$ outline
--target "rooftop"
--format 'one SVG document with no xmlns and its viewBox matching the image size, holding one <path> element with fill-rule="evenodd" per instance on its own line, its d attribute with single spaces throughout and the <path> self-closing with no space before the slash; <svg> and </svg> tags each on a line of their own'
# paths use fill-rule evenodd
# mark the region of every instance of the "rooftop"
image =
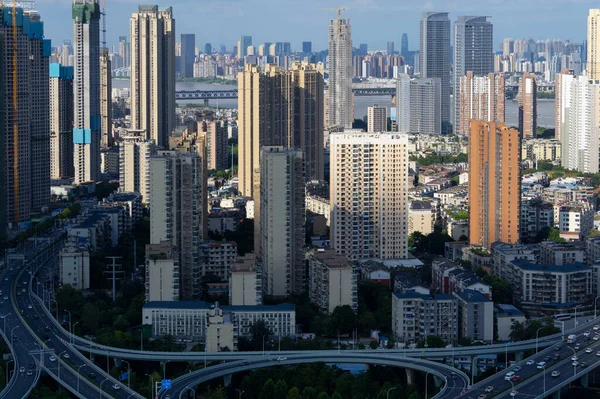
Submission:
<svg viewBox="0 0 600 399">
<path fill-rule="evenodd" d="M 404 292 L 395 292 L 394 294 L 397 298 L 402 299 L 419 299 L 427 301 L 436 300 L 444 301 L 457 299 L 453 295 L 447 294 L 432 294 L 428 295 L 419 293 L 415 291 L 406 291 Z"/>
<path fill-rule="evenodd" d="M 528 260 L 520 259 L 509 262 L 524 270 L 545 272 L 568 273 L 586 271 L 590 271 L 590 266 L 580 262 L 576 262 L 569 264 L 562 265 L 540 264 L 534 263 Z"/>
<path fill-rule="evenodd" d="M 461 299 L 466 302 L 491 302 L 491 300 L 483 295 L 481 292 L 474 290 L 463 290 L 465 291 L 455 292 L 455 296 L 459 297 Z"/>
<path fill-rule="evenodd" d="M 146 309 L 171 309 L 206 310 L 213 308 L 216 304 L 203 301 L 153 301 L 145 303 L 143 307 Z M 290 303 L 285 303 L 276 305 L 232 306 L 218 306 L 225 311 L 249 312 L 278 311 L 295 311 L 295 305 Z"/>
<path fill-rule="evenodd" d="M 496 312 L 498 316 L 505 317 L 509 316 L 513 317 L 516 316 L 520 316 L 524 317 L 524 314 L 518 309 L 514 306 L 510 304 L 497 304 L 495 307 Z"/>
<path fill-rule="evenodd" d="M 330 268 L 342 268 L 350 266 L 349 262 L 346 256 L 342 255 L 338 255 L 335 250 L 331 249 L 322 249 L 324 250 L 319 250 L 312 253 L 311 256 L 317 260 L 325 264 Z"/>
</svg>

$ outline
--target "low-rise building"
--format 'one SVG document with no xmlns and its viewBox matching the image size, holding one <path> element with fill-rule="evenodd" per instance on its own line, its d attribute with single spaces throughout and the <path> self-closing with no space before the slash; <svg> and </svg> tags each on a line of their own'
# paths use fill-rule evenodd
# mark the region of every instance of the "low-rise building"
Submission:
<svg viewBox="0 0 600 399">
<path fill-rule="evenodd" d="M 521 150 L 522 156 L 522 160 L 543 161 L 549 161 L 551 162 L 561 158 L 561 144 L 559 140 L 537 139 L 531 139 L 523 140 Z"/>
<path fill-rule="evenodd" d="M 229 304 L 236 306 L 243 306 L 258 305 L 262 304 L 262 285 L 261 266 L 257 265 L 255 255 L 250 252 L 244 256 L 238 258 L 231 271 L 231 276 L 229 280 Z"/>
<path fill-rule="evenodd" d="M 593 237 L 585 240 L 586 248 L 586 264 L 591 265 L 600 262 L 600 237 Z"/>
<path fill-rule="evenodd" d="M 234 333 L 234 325 L 231 318 L 231 313 L 223 311 L 216 302 L 215 306 L 208 311 L 208 319 L 206 333 L 205 350 L 209 352 L 229 351 L 233 351 L 237 350 L 237 340 Z"/>
<path fill-rule="evenodd" d="M 331 313 L 339 306 L 349 305 L 356 312 L 358 308 L 357 289 L 357 273 L 354 266 L 350 263 L 346 257 L 342 255 L 337 255 L 335 250 L 331 249 L 324 249 L 313 252 L 308 255 L 308 287 L 310 300 L 322 311 Z"/>
<path fill-rule="evenodd" d="M 501 276 L 504 274 L 504 270 L 509 262 L 518 259 L 524 259 L 533 262 L 537 262 L 537 254 L 528 246 L 517 244 L 496 243 L 498 244 L 493 245 L 491 250 L 492 258 L 491 268 L 494 273 Z"/>
<path fill-rule="evenodd" d="M 164 301 L 160 302 L 148 302 L 143 306 L 142 315 L 142 324 L 151 326 L 153 337 L 168 335 L 178 338 L 204 342 L 206 339 L 209 311 L 216 306 L 203 301 Z M 222 311 L 230 313 L 234 331 L 234 337 L 251 337 L 251 326 L 258 322 L 263 322 L 270 332 L 271 337 L 294 337 L 296 333 L 296 326 L 295 305 L 286 303 L 272 306 L 261 305 L 255 306 L 222 306 Z"/>
<path fill-rule="evenodd" d="M 392 293 L 392 332 L 396 341 L 407 343 L 415 343 L 422 340 L 431 335 L 438 336 L 448 343 L 455 343 L 458 338 L 458 301 L 454 296 L 445 294 L 426 295 L 411 291 L 402 293 L 398 292 Z"/>
<path fill-rule="evenodd" d="M 231 269 L 237 258 L 237 245 L 235 242 L 221 241 L 219 242 L 213 241 L 202 242 L 201 248 L 202 276 L 211 275 L 219 277 L 221 281 L 228 281 L 230 275 Z"/>
<path fill-rule="evenodd" d="M 75 241 L 70 242 L 59 252 L 59 276 L 61 285 L 69 284 L 75 289 L 81 290 L 90 289 L 90 256 L 88 251 L 84 249 L 86 247 L 78 248 Z"/>
<path fill-rule="evenodd" d="M 237 230 L 241 218 L 240 211 L 236 209 L 225 209 L 215 210 L 213 209 L 208 217 L 208 230 L 217 233 L 223 233 L 226 231 L 233 231 Z"/>
<path fill-rule="evenodd" d="M 579 203 L 579 204 L 560 207 L 559 214 L 559 229 L 561 238 L 570 241 L 582 240 L 587 236 L 594 226 L 594 210 L 588 203 Z"/>
<path fill-rule="evenodd" d="M 180 298 L 180 271 L 178 257 L 173 255 L 173 249 L 171 241 L 164 241 L 158 244 L 150 244 L 146 245 L 146 264 L 145 275 L 146 301 L 178 301 Z"/>
<path fill-rule="evenodd" d="M 551 203 L 544 201 L 539 198 L 534 198 L 532 199 L 526 199 L 521 201 L 520 235 L 522 239 L 534 238 L 539 231 L 546 227 L 554 227 L 554 208 Z"/>
<path fill-rule="evenodd" d="M 426 236 L 434 231 L 435 214 L 435 210 L 430 202 L 420 201 L 413 201 L 410 206 L 408 214 L 408 233 L 409 235 L 415 232 L 419 232 Z"/>
<path fill-rule="evenodd" d="M 540 252 L 539 263 L 545 264 L 562 265 L 570 264 L 575 262 L 584 263 L 586 259 L 586 243 L 581 241 L 575 241 L 567 243 L 558 243 L 551 241 L 544 241 L 539 244 Z"/>
<path fill-rule="evenodd" d="M 482 294 L 478 291 L 467 289 L 467 290 L 456 292 L 453 295 L 458 299 L 459 327 L 459 333 L 461 337 L 468 337 L 474 340 L 479 340 L 487 342 L 492 342 L 494 337 L 494 306 L 492 300 Z"/>
<path fill-rule="evenodd" d="M 513 324 L 517 322 L 519 323 L 523 323 L 526 321 L 526 317 L 522 312 L 512 305 L 508 304 L 499 304 L 494 307 L 494 311 L 496 320 L 498 339 L 500 341 L 509 341 L 512 328 Z"/>
</svg>

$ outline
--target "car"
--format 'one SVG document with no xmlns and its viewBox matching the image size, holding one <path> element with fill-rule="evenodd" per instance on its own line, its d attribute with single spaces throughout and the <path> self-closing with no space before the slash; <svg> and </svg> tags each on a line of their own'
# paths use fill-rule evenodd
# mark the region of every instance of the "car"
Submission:
<svg viewBox="0 0 600 399">
<path fill-rule="evenodd" d="M 581 362 L 580 365 L 582 368 L 586 368 L 588 365 L 588 363 L 586 362 Z"/>
<path fill-rule="evenodd" d="M 91 372 L 88 374 L 89 378 L 93 379 L 96 378 L 96 374 L 93 372 Z"/>
<path fill-rule="evenodd" d="M 21 366 L 19 370 L 20 373 L 24 373 L 25 371 L 25 367 Z"/>
<path fill-rule="evenodd" d="M 572 362 L 573 361 L 577 361 L 578 360 L 578 356 L 575 355 L 571 357 Z"/>
<path fill-rule="evenodd" d="M 116 390 L 120 390 L 121 388 L 119 384 L 113 384 L 112 388 Z"/>
<path fill-rule="evenodd" d="M 494 387 L 492 386 L 488 386 L 485 388 L 485 392 L 488 393 L 493 391 Z"/>
<path fill-rule="evenodd" d="M 17 296 L 21 296 L 21 292 L 17 292 Z"/>
<path fill-rule="evenodd" d="M 19 341 L 18 337 L 15 336 L 13 339 L 14 342 L 18 342 Z"/>
<path fill-rule="evenodd" d="M 528 360 L 526 364 L 529 366 L 535 364 L 535 360 L 531 359 L 529 360 Z"/>
<path fill-rule="evenodd" d="M 600 335 L 595 335 L 593 338 L 594 341 L 598 341 L 600 339 Z"/>
<path fill-rule="evenodd" d="M 44 331 L 49 332 L 47 331 L 51 331 L 50 330 L 49 326 L 45 326 Z"/>
<path fill-rule="evenodd" d="M 573 360 L 572 365 L 576 367 L 577 366 L 579 366 L 579 362 L 578 361 L 574 361 Z"/>
<path fill-rule="evenodd" d="M 591 332 L 589 331 L 585 331 L 583 335 L 586 337 L 590 336 L 591 334 Z"/>
<path fill-rule="evenodd" d="M 515 375 L 516 374 L 512 371 L 511 371 L 505 374 L 505 380 L 511 380 Z"/>
<path fill-rule="evenodd" d="M 478 398 L 479 399 L 486 399 L 487 395 L 483 394 L 480 394 Z"/>
<path fill-rule="evenodd" d="M 511 397 L 513 397 L 517 396 L 518 392 L 516 390 L 512 390 L 510 394 Z"/>
<path fill-rule="evenodd" d="M 23 285 L 27 285 L 27 281 L 23 281 L 22 285 L 23 283 Z"/>
<path fill-rule="evenodd" d="M 287 360 L 287 357 L 281 356 L 280 355 L 277 359 L 277 361 L 283 361 Z"/>
<path fill-rule="evenodd" d="M 593 351 L 593 349 L 591 348 L 586 348 L 585 353 L 592 353 Z"/>
<path fill-rule="evenodd" d="M 593 327 L 593 330 L 598 331 L 596 330 L 600 330 L 600 324 L 596 325 Z"/>
<path fill-rule="evenodd" d="M 5 277 L 4 280 L 7 281 L 9 280 L 8 277 Z"/>
<path fill-rule="evenodd" d="M 537 364 L 537 369 L 542 369 L 546 366 L 546 362 L 544 361 L 542 361 Z"/>
<path fill-rule="evenodd" d="M 30 370 L 28 370 L 26 374 L 28 376 L 32 376 L 33 374 L 34 373 Z"/>
<path fill-rule="evenodd" d="M 513 377 L 512 380 L 513 382 L 517 382 L 520 381 L 521 377 L 520 379 L 520 376 L 517 375 Z"/>
<path fill-rule="evenodd" d="M 4 296 L 4 300 L 8 300 L 10 298 L 8 296 Z"/>
<path fill-rule="evenodd" d="M 574 349 L 577 351 L 581 349 L 580 345 L 575 345 Z"/>
<path fill-rule="evenodd" d="M 545 362 L 549 362 L 551 359 L 551 357 L 550 356 L 546 356 L 544 359 Z"/>
<path fill-rule="evenodd" d="M 32 305 L 28 305 L 28 309 L 31 309 L 29 310 L 33 309 Z"/>
<path fill-rule="evenodd" d="M 457 374 L 454 372 L 452 372 L 451 375 L 452 378 L 455 379 L 457 378 Z"/>
<path fill-rule="evenodd" d="M 244 361 L 240 364 L 243 366 L 248 366 L 250 363 L 248 361 Z"/>
<path fill-rule="evenodd" d="M 70 358 L 70 355 L 68 353 L 64 353 L 63 358 L 68 359 Z"/>
<path fill-rule="evenodd" d="M 517 372 L 521 370 L 523 368 L 520 366 L 515 366 L 513 369 L 513 371 Z"/>
<path fill-rule="evenodd" d="M 551 375 L 552 377 L 556 377 L 560 376 L 560 371 L 556 370 L 552 372 Z"/>
<path fill-rule="evenodd" d="M 557 353 L 553 356 L 553 358 L 555 361 L 560 359 L 560 355 L 561 354 Z"/>
<path fill-rule="evenodd" d="M 49 360 L 52 362 L 56 362 L 57 359 L 56 358 L 53 354 L 52 356 L 50 356 Z"/>
</svg>

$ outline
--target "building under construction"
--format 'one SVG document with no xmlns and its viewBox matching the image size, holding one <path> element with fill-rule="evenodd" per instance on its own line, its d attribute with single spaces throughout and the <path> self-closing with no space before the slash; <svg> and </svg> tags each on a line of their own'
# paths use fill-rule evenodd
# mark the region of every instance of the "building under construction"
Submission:
<svg viewBox="0 0 600 399">
<path fill-rule="evenodd" d="M 0 5 L 0 177 L 0 222 L 0 236 L 5 236 L 9 230 L 27 226 L 32 216 L 32 211 L 42 209 L 48 205 L 50 194 L 50 124 L 48 107 L 49 101 L 49 59 L 51 51 L 50 41 L 44 39 L 43 25 L 38 12 L 13 5 Z"/>
</svg>

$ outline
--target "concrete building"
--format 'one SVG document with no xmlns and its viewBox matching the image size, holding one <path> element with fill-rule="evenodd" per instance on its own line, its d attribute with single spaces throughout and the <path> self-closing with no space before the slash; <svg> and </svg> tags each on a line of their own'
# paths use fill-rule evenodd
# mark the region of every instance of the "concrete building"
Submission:
<svg viewBox="0 0 600 399">
<path fill-rule="evenodd" d="M 97 0 L 73 0 L 72 12 L 74 29 L 74 56 L 75 60 L 74 77 L 74 118 L 73 131 L 74 153 L 75 183 L 80 183 L 100 180 L 100 152 L 101 130 L 100 93 L 101 88 L 100 67 L 100 30 L 99 26 L 100 14 L 100 7 Z"/>
<path fill-rule="evenodd" d="M 368 118 L 367 127 L 367 131 L 370 133 L 388 132 L 387 123 L 387 107 L 385 106 L 374 105 L 367 108 L 367 120 Z"/>
<path fill-rule="evenodd" d="M 331 148 L 330 196 L 331 218 L 331 241 L 338 254 L 344 255 L 353 260 L 369 258 L 388 259 L 397 259 L 406 258 L 408 253 L 408 156 L 408 135 L 393 133 L 358 133 L 335 133 L 330 136 Z"/>
<path fill-rule="evenodd" d="M 446 133 L 450 131 L 450 67 L 451 63 L 450 50 L 450 33 L 451 27 L 450 21 L 446 12 L 424 12 L 420 24 L 420 41 L 419 64 L 420 76 L 423 78 L 439 78 L 441 90 L 441 109 L 442 133 Z"/>
<path fill-rule="evenodd" d="M 145 277 L 146 295 L 145 293 L 146 302 L 155 301 L 178 301 L 180 298 L 180 281 L 179 277 L 180 271 L 177 253 L 173 254 L 173 247 L 171 241 L 164 241 L 160 243 L 146 245 L 146 264 Z"/>
<path fill-rule="evenodd" d="M 90 288 L 90 257 L 89 252 L 83 249 L 79 249 L 74 245 L 67 245 L 64 249 L 59 252 L 59 276 L 61 285 L 70 284 L 74 289 L 81 290 L 85 290 Z"/>
<path fill-rule="evenodd" d="M 583 240 L 590 232 L 594 227 L 594 220 L 595 210 L 591 207 L 589 203 L 582 202 L 578 204 L 576 203 L 572 205 L 562 206 L 559 209 L 559 226 L 560 236 L 567 241 Z"/>
<path fill-rule="evenodd" d="M 107 48 L 103 48 L 100 57 L 100 105 L 101 127 L 101 148 L 109 148 L 113 146 L 114 142 L 112 116 L 113 112 L 112 93 L 112 65 Z"/>
<path fill-rule="evenodd" d="M 176 71 L 184 78 L 189 78 L 193 77 L 194 62 L 196 54 L 195 39 L 195 34 L 181 34 L 181 56 L 180 71 Z"/>
<path fill-rule="evenodd" d="M 215 306 L 203 301 L 164 302 L 149 302 L 144 304 L 142 312 L 142 324 L 152 325 L 152 333 L 154 337 L 169 335 L 179 338 L 187 338 L 197 341 L 204 341 L 207 331 L 209 310 Z M 255 322 L 263 321 L 273 337 L 294 337 L 296 333 L 296 326 L 295 305 L 286 303 L 272 306 L 261 305 L 257 306 L 222 306 L 223 311 L 231 313 L 231 321 L 234 326 L 234 336 L 251 338 L 251 327 Z"/>
<path fill-rule="evenodd" d="M 53 63 L 49 65 L 50 77 L 50 179 L 59 179 L 65 177 L 74 177 L 74 170 L 73 123 L 73 106 L 74 102 L 73 93 L 73 80 L 74 68 L 63 66 L 57 63 Z"/>
<path fill-rule="evenodd" d="M 142 197 L 142 201 L 148 204 L 150 201 L 150 159 L 155 151 L 154 141 L 146 139 L 144 133 L 136 135 L 131 131 L 131 135 L 122 137 L 119 146 L 119 192 L 138 192 Z"/>
<path fill-rule="evenodd" d="M 471 70 L 467 70 L 464 76 L 460 76 L 456 89 L 455 104 L 456 112 L 455 133 L 467 135 L 470 129 L 470 120 L 473 119 L 494 122 L 505 122 L 505 84 L 503 75 L 489 73 L 484 76 L 476 76 Z"/>
<path fill-rule="evenodd" d="M 493 72 L 493 25 L 489 22 L 485 16 L 458 16 L 454 26 L 454 42 L 453 53 L 454 57 L 453 70 L 453 80 L 454 88 L 453 92 L 454 104 L 454 114 L 452 120 L 454 121 L 455 133 L 458 132 L 457 127 L 461 126 L 460 134 L 468 134 L 468 125 L 462 122 L 460 101 L 461 85 L 462 78 L 470 72 L 472 77 L 484 77 Z M 500 119 L 495 118 L 471 117 L 475 119 L 504 122 L 504 118 Z M 493 94 L 497 97 L 497 92 Z M 503 90 L 501 95 L 504 96 Z"/>
<path fill-rule="evenodd" d="M 574 263 L 584 263 L 586 258 L 586 242 L 558 243 L 551 241 L 544 241 L 539 244 L 540 251 L 539 258 L 539 263 L 546 264 L 550 264 L 559 266 Z"/>
<path fill-rule="evenodd" d="M 12 10 L 10 4 L 0 6 L 3 19 L 0 23 L 0 45 L 4 50 L 0 56 L 3 69 L 0 75 L 2 91 L 0 95 L 0 102 L 4 105 L 3 118 L 0 124 L 0 200 L 0 237 L 5 237 L 8 230 L 27 227 L 30 222 L 33 211 L 38 211 L 48 206 L 50 198 L 50 121 L 49 106 L 50 102 L 49 61 L 51 50 L 49 40 L 44 40 L 43 23 L 38 13 L 17 8 L 17 15 L 16 37 L 14 37 L 11 15 Z M 17 92 L 13 91 L 15 79 L 19 83 L 16 88 Z M 13 52 L 13 39 L 18 44 Z M 13 98 L 19 98 L 15 108 Z"/>
<path fill-rule="evenodd" d="M 555 75 L 555 139 L 562 143 L 563 131 L 566 126 L 565 124 L 567 115 L 565 114 L 566 106 L 569 102 L 570 92 L 570 83 L 563 84 L 563 78 L 572 79 L 568 76 L 574 76 L 573 72 L 566 68 L 563 68 L 560 72 Z"/>
<path fill-rule="evenodd" d="M 208 169 L 221 170 L 228 169 L 229 162 L 228 155 L 228 124 L 227 120 L 220 120 L 218 121 L 208 121 L 198 122 L 198 130 L 204 132 L 206 135 L 206 141 L 207 161 Z"/>
<path fill-rule="evenodd" d="M 469 190 L 470 224 L 469 241 L 471 245 L 479 245 L 490 249 L 493 242 L 500 241 L 507 243 L 516 243 L 519 239 L 520 210 L 521 194 L 520 167 L 520 136 L 519 131 L 507 128 L 504 123 L 487 122 L 472 120 L 469 138 Z"/>
<path fill-rule="evenodd" d="M 459 334 L 462 337 L 469 337 L 474 340 L 480 340 L 486 342 L 492 342 L 494 339 L 494 305 L 493 301 L 477 291 L 468 289 L 453 294 L 458 300 Z"/>
<path fill-rule="evenodd" d="M 432 233 L 434 229 L 434 224 L 436 216 L 435 211 L 432 207 L 430 202 L 418 201 L 411 202 L 408 214 L 408 235 L 418 231 L 419 232 L 425 235 Z"/>
<path fill-rule="evenodd" d="M 501 243 L 497 243 L 492 247 L 491 256 L 492 254 L 491 269 L 494 274 L 500 275 L 504 274 L 504 270 L 509 267 L 508 263 L 518 259 L 528 260 L 529 261 L 535 263 L 538 259 L 536 251 L 526 246 L 518 244 L 512 245 Z"/>
<path fill-rule="evenodd" d="M 494 307 L 494 310 L 497 327 L 498 341 L 504 342 L 511 340 L 510 335 L 512 331 L 512 327 L 514 323 L 525 323 L 527 319 L 523 313 L 512 305 L 508 304 L 499 304 Z"/>
<path fill-rule="evenodd" d="M 173 151 L 160 151 L 157 156 L 150 158 L 150 201 L 152 208 L 150 219 L 150 243 L 155 244 L 165 241 L 171 241 L 179 257 L 180 275 L 180 289 L 182 300 L 198 299 L 201 292 L 202 260 L 201 243 L 207 236 L 207 205 L 206 184 L 207 180 L 206 159 L 198 154 L 183 154 Z"/>
<path fill-rule="evenodd" d="M 255 210 L 254 219 L 258 226 L 258 236 L 255 240 L 255 252 L 258 256 L 263 266 L 263 290 L 267 295 L 283 297 L 302 292 L 305 281 L 304 243 L 305 239 L 304 219 L 305 215 L 305 181 L 303 153 L 299 150 L 285 149 L 281 147 L 266 147 L 261 148 L 260 187 L 260 196 L 253 199 L 260 203 L 260 211 Z"/>
<path fill-rule="evenodd" d="M 455 343 L 458 339 L 459 326 L 458 319 L 458 301 L 454 296 L 446 294 L 428 295 L 418 293 L 414 291 L 392 293 L 392 333 L 396 342 L 415 343 L 425 340 L 427 336 L 434 335 L 439 337 L 448 343 Z"/>
<path fill-rule="evenodd" d="M 237 255 L 237 244 L 234 242 L 222 241 L 218 242 L 214 241 L 205 241 L 201 246 L 202 269 L 201 272 L 201 276 L 210 275 L 220 278 L 221 281 L 228 281 L 231 273 L 231 270 L 236 261 Z"/>
<path fill-rule="evenodd" d="M 329 27 L 329 33 L 328 62 L 327 67 L 329 74 L 329 88 L 327 94 L 327 118 L 326 125 L 328 129 L 351 129 L 354 117 L 354 109 L 352 89 L 352 50 L 351 27 L 349 19 L 341 19 L 339 15 L 337 19 L 331 19 Z"/>
<path fill-rule="evenodd" d="M 561 163 L 564 168 L 586 173 L 597 173 L 599 169 L 599 157 L 597 149 L 599 145 L 598 130 L 600 123 L 600 108 L 598 104 L 600 100 L 600 81 L 593 81 L 584 76 L 575 77 L 564 73 L 561 77 L 561 103 L 557 103 L 557 111 L 561 116 L 561 124 L 559 128 L 561 137 Z"/>
<path fill-rule="evenodd" d="M 585 240 L 586 248 L 586 263 L 589 265 L 600 263 L 600 237 L 593 237 Z"/>
<path fill-rule="evenodd" d="M 138 13 L 133 13 L 130 22 L 131 54 L 130 92 L 131 118 L 131 129 L 145 130 L 147 139 L 151 139 L 160 147 L 166 148 L 168 144 L 168 139 L 175 127 L 175 23 L 171 7 L 162 9 L 157 6 L 138 6 Z"/>
<path fill-rule="evenodd" d="M 252 36 L 241 36 L 240 40 L 237 43 L 237 55 L 238 59 L 244 59 L 248 53 L 247 51 L 248 47 L 252 46 Z"/>
<path fill-rule="evenodd" d="M 335 250 L 329 249 L 325 249 L 310 253 L 308 257 L 308 291 L 311 302 L 317 306 L 323 312 L 332 313 L 336 307 L 348 305 L 356 312 L 358 309 L 357 286 L 357 273 L 352 265 L 345 256 L 336 254 Z"/>
<path fill-rule="evenodd" d="M 249 253 L 242 257 L 238 258 L 238 260 L 233 266 L 229 280 L 229 303 L 233 306 L 245 306 L 258 305 L 262 304 L 262 266 L 256 262 L 255 254 Z"/>
<path fill-rule="evenodd" d="M 587 41 L 587 76 L 591 79 L 595 80 L 600 79 L 600 9 L 590 9 L 588 18 Z"/>
<path fill-rule="evenodd" d="M 554 209 L 553 205 L 538 198 L 522 200 L 521 203 L 520 232 L 521 239 L 534 238 L 542 229 L 554 226 Z"/>
<path fill-rule="evenodd" d="M 441 94 L 441 81 L 439 78 L 419 79 L 412 79 L 406 74 L 398 74 L 396 93 L 396 118 L 398 131 L 404 133 L 439 134 L 442 132 Z"/>
<path fill-rule="evenodd" d="M 537 133 L 537 88 L 536 75 L 525 72 L 519 82 L 519 92 L 518 96 L 519 114 L 519 130 L 521 133 L 523 138 L 528 137 L 536 137 Z"/>
<path fill-rule="evenodd" d="M 526 139 L 528 140 L 523 140 L 521 150 L 522 153 L 521 158 L 522 160 L 543 161 L 548 161 L 552 162 L 561 158 L 562 147 L 561 142 L 557 140 L 539 139 Z"/>
<path fill-rule="evenodd" d="M 234 326 L 231 319 L 231 312 L 225 312 L 222 308 L 218 308 L 218 303 L 208 311 L 208 318 L 206 332 L 205 350 L 209 352 L 217 352 L 225 350 L 231 351 L 236 350 L 237 345 L 237 341 L 234 336 Z"/>
</svg>

